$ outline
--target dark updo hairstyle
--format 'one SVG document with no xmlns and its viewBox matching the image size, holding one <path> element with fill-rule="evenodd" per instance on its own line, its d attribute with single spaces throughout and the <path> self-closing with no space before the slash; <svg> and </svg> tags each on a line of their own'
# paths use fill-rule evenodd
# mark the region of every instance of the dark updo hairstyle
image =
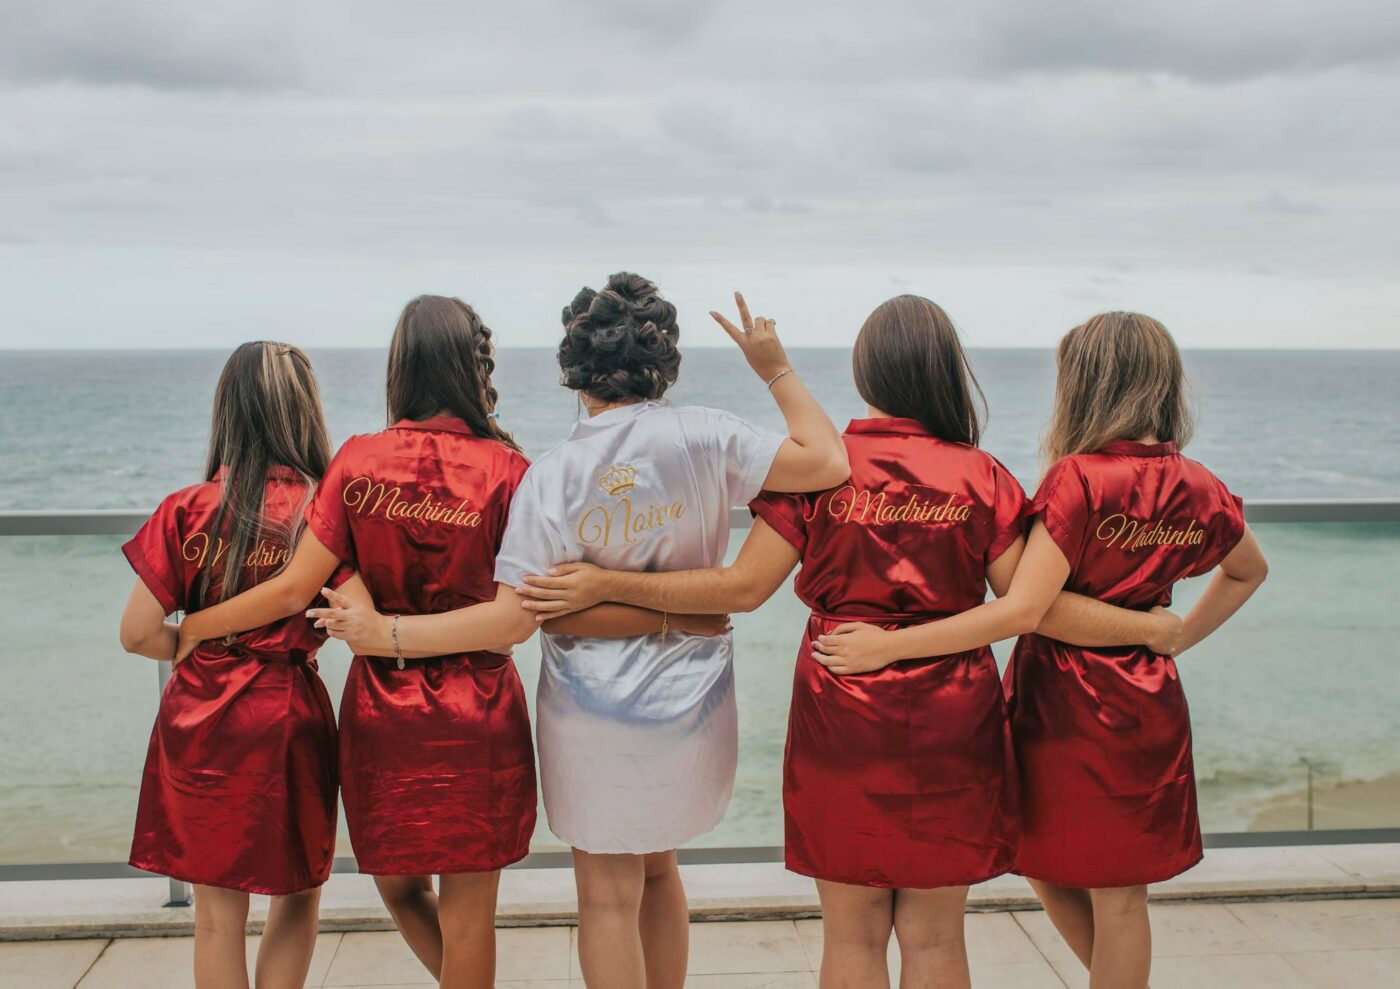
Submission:
<svg viewBox="0 0 1400 989">
<path fill-rule="evenodd" d="M 853 350 L 853 370 L 858 393 L 871 406 L 891 416 L 917 420 L 931 435 L 946 441 L 977 446 L 987 403 L 969 366 L 955 326 L 945 311 L 927 298 L 906 294 L 889 299 L 876 308 L 862 326 Z"/>
<path fill-rule="evenodd" d="M 519 451 L 511 434 L 499 426 L 493 415 L 499 397 L 491 379 L 495 368 L 492 333 L 472 307 L 458 298 L 424 294 L 410 301 L 403 309 L 390 344 L 387 371 L 387 417 L 390 425 L 403 419 L 421 421 L 444 413 L 464 421 L 476 436 L 493 439 Z"/>
<path fill-rule="evenodd" d="M 561 313 L 565 332 L 558 351 L 562 385 L 604 402 L 657 399 L 677 380 L 681 358 L 677 345 L 679 333 L 675 306 L 662 298 L 653 282 L 635 273 L 621 272 L 611 275 L 602 292 L 584 287 Z"/>
</svg>

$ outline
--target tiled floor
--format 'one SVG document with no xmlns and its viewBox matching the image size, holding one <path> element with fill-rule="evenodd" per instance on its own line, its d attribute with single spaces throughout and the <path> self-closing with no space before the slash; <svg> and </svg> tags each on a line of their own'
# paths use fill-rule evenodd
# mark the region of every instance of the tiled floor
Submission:
<svg viewBox="0 0 1400 989">
<path fill-rule="evenodd" d="M 1154 904 L 1154 989 L 1365 989 L 1400 986 L 1400 898 L 1220 904 Z M 8 989 L 163 989 L 189 986 L 192 943 L 188 938 L 127 939 L 0 943 L 0 982 Z M 698 989 L 814 989 L 822 947 L 821 922 L 804 920 L 693 924 L 689 986 Z M 975 985 L 979 989 L 1066 989 L 1088 985 L 1085 974 L 1040 912 L 969 914 L 966 930 Z M 432 983 L 395 932 L 324 934 L 320 936 L 308 986 L 430 987 Z M 572 928 L 511 928 L 498 931 L 498 989 L 582 989 Z M 891 945 L 891 972 L 898 972 L 898 950 Z M 256 938 L 249 945 L 250 959 L 256 950 Z"/>
</svg>

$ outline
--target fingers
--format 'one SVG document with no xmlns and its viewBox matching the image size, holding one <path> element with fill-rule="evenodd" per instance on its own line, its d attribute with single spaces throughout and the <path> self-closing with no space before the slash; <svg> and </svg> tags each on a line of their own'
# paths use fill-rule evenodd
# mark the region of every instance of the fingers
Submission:
<svg viewBox="0 0 1400 989">
<path fill-rule="evenodd" d="M 712 317 L 736 343 L 740 343 L 744 337 L 744 332 L 735 326 L 723 316 L 714 310 L 709 313 Z"/>
<path fill-rule="evenodd" d="M 517 593 L 538 593 L 538 589 L 564 590 L 571 586 L 564 577 L 533 575 L 525 575 L 523 579 L 529 589 L 528 591 L 523 587 L 517 588 Z"/>
<path fill-rule="evenodd" d="M 353 600 L 347 596 L 337 591 L 324 586 L 321 590 L 321 595 L 331 604 L 337 608 L 344 609 L 348 608 L 353 604 Z"/>
<path fill-rule="evenodd" d="M 752 331 L 754 328 L 754 323 L 742 294 L 737 291 L 734 294 L 744 331 Z"/>
<path fill-rule="evenodd" d="M 535 612 L 553 614 L 565 612 L 571 610 L 565 600 L 524 600 L 520 603 L 524 609 Z"/>
<path fill-rule="evenodd" d="M 841 635 L 857 631 L 866 627 L 865 623 L 844 623 L 839 625 L 829 634 L 818 637 L 825 640 L 828 636 Z"/>
</svg>

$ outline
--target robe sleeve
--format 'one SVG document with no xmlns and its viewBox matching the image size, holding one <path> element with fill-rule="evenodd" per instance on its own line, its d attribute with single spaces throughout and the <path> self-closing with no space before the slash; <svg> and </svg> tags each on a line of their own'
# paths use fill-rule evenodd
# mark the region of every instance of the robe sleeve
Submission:
<svg viewBox="0 0 1400 989">
<path fill-rule="evenodd" d="M 305 517 L 308 528 L 325 547 L 344 563 L 354 563 L 355 551 L 348 510 L 344 500 L 344 488 L 347 478 L 347 461 L 351 440 L 341 447 L 329 465 L 306 511 Z"/>
<path fill-rule="evenodd" d="M 707 445 L 707 455 L 723 465 L 723 481 L 729 506 L 747 505 L 758 496 L 785 437 L 779 434 L 757 427 L 730 413 L 718 410 L 709 410 Z"/>
<path fill-rule="evenodd" d="M 510 503 L 509 516 L 495 563 L 495 581 L 512 586 L 520 586 L 526 574 L 543 574 L 554 564 L 575 561 L 578 557 L 546 510 L 540 492 L 540 485 L 549 481 L 542 479 L 538 465 L 526 472 Z"/>
<path fill-rule="evenodd" d="M 1066 557 L 1072 571 L 1077 570 L 1081 561 L 1088 536 L 1090 511 L 1089 494 L 1082 471 L 1073 458 L 1064 458 L 1049 469 L 1031 503 L 1028 515 L 1030 519 L 1040 518 L 1043 522 L 1049 534 Z"/>
<path fill-rule="evenodd" d="M 185 602 L 180 524 L 184 513 L 179 493 L 168 496 L 130 541 L 123 545 L 122 551 L 139 578 L 165 610 L 167 615 L 183 609 Z"/>
<path fill-rule="evenodd" d="M 808 496 L 767 491 L 763 491 L 749 503 L 749 509 L 754 516 L 762 519 L 801 553 L 805 551 L 808 536 L 806 520 Z"/>
<path fill-rule="evenodd" d="M 1234 549 L 1242 539 L 1246 526 L 1243 501 L 1212 475 L 1212 489 L 1209 495 L 1211 505 L 1209 518 L 1204 521 L 1210 537 L 1201 557 L 1189 573 L 1192 577 L 1204 575 L 1217 567 Z"/>
<path fill-rule="evenodd" d="M 1024 490 L 1012 474 L 1001 463 L 994 461 L 994 484 L 995 488 L 992 505 L 991 536 L 983 561 L 988 565 L 998 559 L 1025 531 L 1026 516 L 1029 506 Z"/>
</svg>

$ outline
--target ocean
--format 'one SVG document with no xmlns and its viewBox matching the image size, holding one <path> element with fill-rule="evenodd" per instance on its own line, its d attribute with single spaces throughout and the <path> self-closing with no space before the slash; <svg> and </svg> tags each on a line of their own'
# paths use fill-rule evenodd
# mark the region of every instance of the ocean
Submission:
<svg viewBox="0 0 1400 989">
<path fill-rule="evenodd" d="M 1238 618 L 1179 662 L 1192 710 L 1204 827 L 1214 832 L 1247 829 L 1261 804 L 1303 785 L 1308 759 L 1323 782 L 1381 780 L 1400 774 L 1399 616 L 1393 604 L 1400 565 L 1400 524 L 1272 524 L 1256 527 L 1271 563 L 1271 580 Z M 0 863 L 125 860 L 137 788 L 157 699 L 156 664 L 121 652 L 115 629 L 132 580 L 115 537 L 0 537 L 4 696 L 0 732 Z M 0 509 L 151 509 L 163 495 L 200 477 L 213 387 L 226 354 L 214 351 L 0 351 Z M 1187 453 L 1207 464 L 1245 499 L 1400 498 L 1400 351 L 1195 351 L 1186 353 L 1200 424 Z M 786 588 L 754 615 L 736 616 L 742 760 L 733 804 L 724 824 L 700 843 L 710 845 L 781 844 L 780 770 L 789 679 L 805 612 Z M 1053 353 L 1041 350 L 980 350 L 970 356 L 991 408 L 984 444 L 1031 489 L 1038 477 L 1037 447 L 1053 394 Z M 552 351 L 522 348 L 498 354 L 502 422 L 534 456 L 561 440 L 579 411 L 574 397 L 558 386 Z M 383 353 L 373 350 L 313 351 L 333 440 L 383 427 Z M 719 406 L 775 429 L 782 423 L 766 392 L 734 351 L 687 350 L 673 402 Z M 863 414 L 844 350 L 794 350 L 792 361 L 839 424 Z M 321 653 L 324 677 L 336 697 L 349 662 L 335 643 Z M 516 652 L 522 676 L 533 689 L 539 652 L 529 643 Z M 1376 807 L 1364 825 L 1400 827 L 1400 807 Z M 1183 583 L 1177 604 L 1188 606 L 1205 581 Z M 542 819 L 536 848 L 557 848 Z"/>
</svg>

